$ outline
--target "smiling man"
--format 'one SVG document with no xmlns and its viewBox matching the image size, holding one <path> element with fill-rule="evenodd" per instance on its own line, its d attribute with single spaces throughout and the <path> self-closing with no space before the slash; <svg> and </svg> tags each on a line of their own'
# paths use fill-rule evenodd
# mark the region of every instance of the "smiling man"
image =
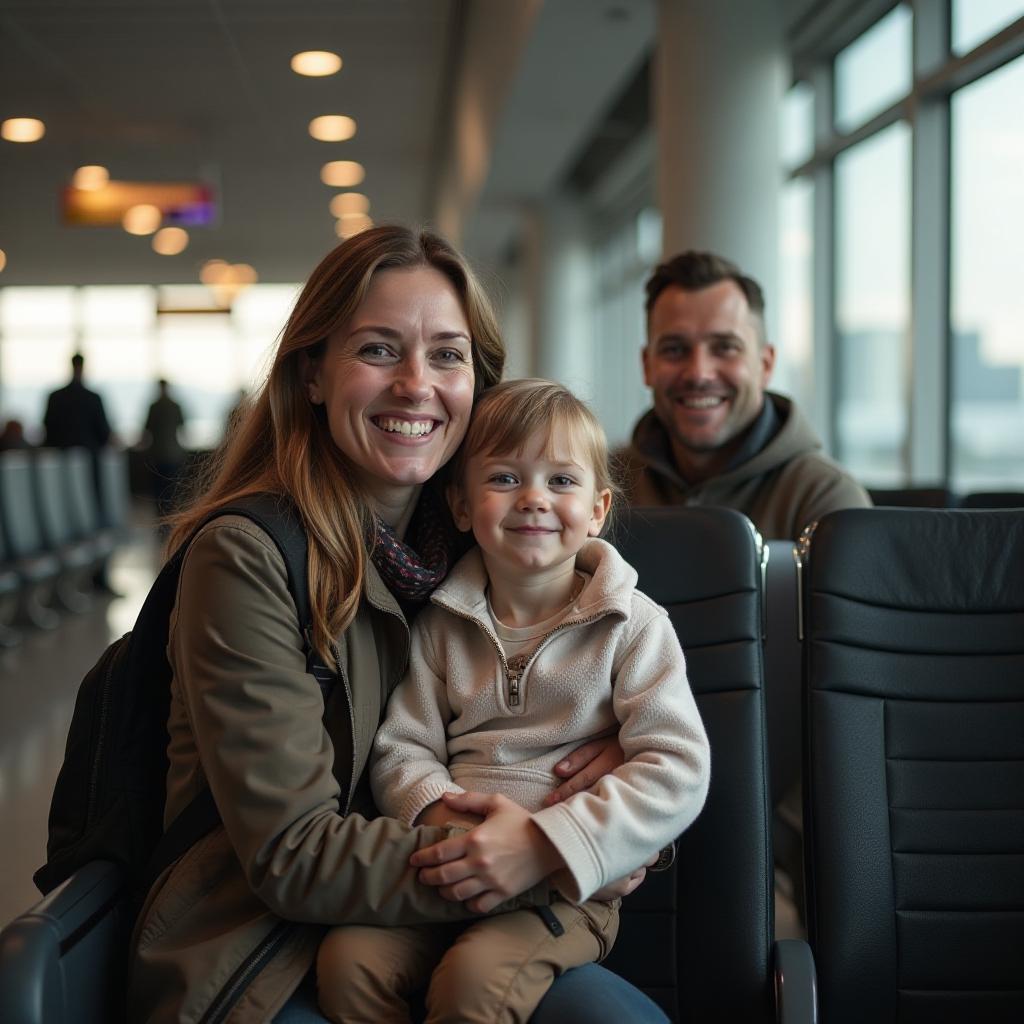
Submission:
<svg viewBox="0 0 1024 1024">
<path fill-rule="evenodd" d="M 691 251 L 678 255 L 658 266 L 646 284 L 647 343 L 643 350 L 644 379 L 652 391 L 653 407 L 636 424 L 630 447 L 623 453 L 627 491 L 632 505 L 715 505 L 732 507 L 746 514 L 766 539 L 797 538 L 804 527 L 833 509 L 871 505 L 865 490 L 823 453 L 821 443 L 792 400 L 766 390 L 774 366 L 775 350 L 765 338 L 763 295 L 760 286 L 732 263 L 716 255 Z"/>
</svg>

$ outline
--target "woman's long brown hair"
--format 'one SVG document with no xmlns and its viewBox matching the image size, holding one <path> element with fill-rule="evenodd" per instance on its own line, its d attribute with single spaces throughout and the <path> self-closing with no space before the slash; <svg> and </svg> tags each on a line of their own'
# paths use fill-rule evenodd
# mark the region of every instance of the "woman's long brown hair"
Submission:
<svg viewBox="0 0 1024 1024">
<path fill-rule="evenodd" d="M 365 533 L 370 513 L 344 457 L 331 438 L 322 408 L 309 402 L 304 381 L 302 352 L 315 359 L 324 350 L 327 337 L 352 316 L 365 296 L 373 274 L 379 270 L 431 266 L 447 276 L 459 296 L 471 331 L 476 393 L 500 381 L 505 353 L 491 305 L 463 257 L 443 239 L 429 232 L 417 233 L 400 226 L 382 226 L 365 231 L 340 244 L 322 260 L 307 281 L 284 328 L 268 378 L 203 471 L 196 488 L 198 499 L 172 519 L 168 549 L 172 551 L 187 539 L 202 520 L 216 510 L 250 494 L 265 492 L 289 497 L 300 514 L 308 536 L 308 574 L 314 645 L 323 658 L 330 658 L 330 641 L 347 627 L 356 613 L 366 569 Z"/>
</svg>

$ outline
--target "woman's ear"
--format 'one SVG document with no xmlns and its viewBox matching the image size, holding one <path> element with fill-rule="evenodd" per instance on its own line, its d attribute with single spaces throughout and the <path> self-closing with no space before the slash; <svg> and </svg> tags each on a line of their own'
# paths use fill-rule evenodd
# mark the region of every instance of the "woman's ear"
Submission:
<svg viewBox="0 0 1024 1024">
<path fill-rule="evenodd" d="M 303 383 L 307 396 L 312 404 L 317 405 L 325 403 L 322 388 L 322 358 L 311 357 L 307 348 L 300 353 L 300 371 Z"/>
<path fill-rule="evenodd" d="M 469 513 L 468 505 L 463 488 L 455 484 L 449 484 L 446 490 L 446 496 L 455 524 L 460 531 L 467 532 L 471 529 L 471 519 Z"/>
</svg>

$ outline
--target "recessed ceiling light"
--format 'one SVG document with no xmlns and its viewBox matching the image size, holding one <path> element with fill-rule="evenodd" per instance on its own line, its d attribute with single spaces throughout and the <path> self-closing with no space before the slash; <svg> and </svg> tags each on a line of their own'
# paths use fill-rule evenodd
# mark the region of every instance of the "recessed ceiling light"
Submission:
<svg viewBox="0 0 1024 1024">
<path fill-rule="evenodd" d="M 0 250 L 0 272 L 2 272 L 6 265 L 7 259 L 6 255 L 3 250 Z"/>
<path fill-rule="evenodd" d="M 122 225 L 127 232 L 136 235 L 146 235 L 151 234 L 159 228 L 162 220 L 162 213 L 158 206 L 150 204 L 139 204 L 129 208 L 125 213 L 122 219 Z"/>
<path fill-rule="evenodd" d="M 373 220 L 365 214 L 353 213 L 344 215 L 336 222 L 336 232 L 339 237 L 347 239 L 373 226 Z"/>
<path fill-rule="evenodd" d="M 98 165 L 85 165 L 78 168 L 73 175 L 71 183 L 74 188 L 84 191 L 95 191 L 103 188 L 109 182 L 109 173 L 106 167 Z"/>
<path fill-rule="evenodd" d="M 203 264 L 200 273 L 200 278 L 201 282 L 208 285 L 217 283 L 224 279 L 229 269 L 229 265 L 223 259 L 210 259 Z"/>
<path fill-rule="evenodd" d="M 343 115 L 324 115 L 313 119 L 309 125 L 309 133 L 314 139 L 331 142 L 344 141 L 353 137 L 356 132 L 356 122 L 350 117 Z"/>
<path fill-rule="evenodd" d="M 175 255 L 181 253 L 187 246 L 189 242 L 189 235 L 184 229 L 172 226 L 161 229 L 154 234 L 152 241 L 152 246 L 155 252 L 162 255 Z"/>
<path fill-rule="evenodd" d="M 291 59 L 290 66 L 293 71 L 298 74 L 311 77 L 320 77 L 332 75 L 338 72 L 342 66 L 342 60 L 340 56 L 332 52 L 326 51 L 306 51 L 295 54 Z"/>
<path fill-rule="evenodd" d="M 40 119 L 19 117 L 6 119 L 0 125 L 0 137 L 8 141 L 22 143 L 29 143 L 37 141 L 45 135 L 45 125 Z"/>
<path fill-rule="evenodd" d="M 334 217 L 340 218 L 348 214 L 368 214 L 370 207 L 369 199 L 365 195 L 355 192 L 345 192 L 334 196 L 330 203 L 330 211 Z"/>
<path fill-rule="evenodd" d="M 359 162 L 342 160 L 329 162 L 322 167 L 321 178 L 324 184 L 334 187 L 346 188 L 360 184 L 364 180 L 365 170 Z"/>
</svg>

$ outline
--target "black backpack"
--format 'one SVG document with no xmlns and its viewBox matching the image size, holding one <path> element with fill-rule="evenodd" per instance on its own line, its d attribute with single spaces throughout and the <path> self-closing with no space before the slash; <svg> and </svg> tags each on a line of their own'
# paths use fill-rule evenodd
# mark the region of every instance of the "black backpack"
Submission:
<svg viewBox="0 0 1024 1024">
<path fill-rule="evenodd" d="M 326 695 L 335 676 L 313 653 L 307 575 L 307 538 L 293 506 L 272 495 L 262 494 L 244 498 L 211 514 L 165 564 L 150 591 L 132 631 L 110 645 L 81 682 L 71 723 L 64 758 L 55 786 L 48 821 L 47 862 L 33 875 L 40 892 L 48 893 L 88 861 L 111 860 L 123 868 L 128 886 L 142 896 L 159 874 L 221 820 L 209 789 L 199 794 L 163 832 L 166 789 L 169 699 L 171 670 L 166 656 L 170 616 L 175 602 L 181 566 L 192 538 L 210 519 L 231 514 L 248 517 L 269 534 L 281 552 L 287 568 L 289 589 L 296 605 L 309 667 Z"/>
</svg>

